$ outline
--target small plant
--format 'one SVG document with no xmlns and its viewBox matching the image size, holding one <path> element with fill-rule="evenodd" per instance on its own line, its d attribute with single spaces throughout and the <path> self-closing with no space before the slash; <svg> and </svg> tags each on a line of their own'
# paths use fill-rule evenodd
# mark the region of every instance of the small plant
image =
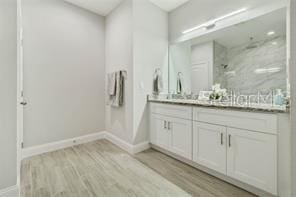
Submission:
<svg viewBox="0 0 296 197">
<path fill-rule="evenodd" d="M 212 86 L 212 93 L 210 95 L 210 99 L 213 100 L 218 101 L 218 100 L 220 101 L 223 97 L 227 95 L 227 90 L 225 89 L 221 89 L 221 85 L 220 84 L 216 84 Z"/>
</svg>

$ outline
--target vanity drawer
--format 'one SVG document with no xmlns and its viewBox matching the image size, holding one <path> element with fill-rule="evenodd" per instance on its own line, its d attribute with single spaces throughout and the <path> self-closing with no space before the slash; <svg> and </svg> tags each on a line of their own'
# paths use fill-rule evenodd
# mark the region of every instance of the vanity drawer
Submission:
<svg viewBox="0 0 296 197">
<path fill-rule="evenodd" d="M 239 128 L 249 130 L 262 132 L 274 134 L 277 134 L 277 116 L 274 114 L 255 113 L 251 112 L 241 112 L 237 111 L 219 110 L 213 109 L 197 108 L 193 108 L 193 120 L 203 122 L 226 126 L 228 127 Z"/>
<path fill-rule="evenodd" d="M 184 119 L 192 120 L 192 107 L 186 106 L 182 106 L 166 104 L 154 103 L 150 103 L 150 109 L 151 113 L 153 113 L 168 116 Z"/>
</svg>

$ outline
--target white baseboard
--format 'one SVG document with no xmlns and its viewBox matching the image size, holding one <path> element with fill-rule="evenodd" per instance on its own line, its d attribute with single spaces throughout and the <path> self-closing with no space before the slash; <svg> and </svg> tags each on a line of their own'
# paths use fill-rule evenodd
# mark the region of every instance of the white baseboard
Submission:
<svg viewBox="0 0 296 197">
<path fill-rule="evenodd" d="M 54 151 L 65 148 L 80 144 L 81 144 L 105 138 L 105 132 L 103 131 L 101 132 L 99 132 L 87 135 L 74 138 L 60 141 L 49 143 L 37 146 L 26 148 L 22 150 L 22 159 L 27 158 L 32 156 L 41 154 Z"/>
<path fill-rule="evenodd" d="M 105 137 L 106 139 L 119 147 L 124 150 L 131 154 L 135 154 L 143 151 L 150 148 L 150 144 L 147 140 L 147 142 L 140 143 L 136 145 L 133 145 L 128 143 L 121 139 L 109 132 L 106 132 Z"/>
<path fill-rule="evenodd" d="M 143 142 L 136 145 L 133 145 L 132 155 L 133 154 L 135 154 L 141 152 L 150 148 L 150 143 L 148 140 L 147 142 Z"/>
<path fill-rule="evenodd" d="M 62 149 L 76 145 L 85 143 L 101 139 L 106 139 L 117 146 L 131 154 L 135 154 L 139 152 L 141 152 L 149 148 L 150 148 L 150 146 L 149 142 L 145 142 L 134 145 L 128 143 L 109 132 L 103 131 L 102 132 L 98 132 L 96 133 L 78 137 L 70 139 L 45 144 L 37 146 L 26 148 L 22 150 L 22 159 L 37 155 Z"/>
<path fill-rule="evenodd" d="M 0 197 L 19 197 L 19 189 L 17 185 L 13 186 L 3 189 L 0 190 Z"/>
<path fill-rule="evenodd" d="M 105 139 L 106 139 L 112 143 L 116 145 L 127 152 L 132 154 L 133 147 L 132 145 L 128 143 L 116 136 L 109 132 L 105 132 Z"/>
</svg>

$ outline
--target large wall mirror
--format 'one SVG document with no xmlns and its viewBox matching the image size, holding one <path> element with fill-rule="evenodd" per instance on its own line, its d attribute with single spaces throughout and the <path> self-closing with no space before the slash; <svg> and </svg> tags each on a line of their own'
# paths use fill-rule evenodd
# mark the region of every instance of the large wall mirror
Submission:
<svg viewBox="0 0 296 197">
<path fill-rule="evenodd" d="M 235 91 L 244 94 L 254 94 L 259 91 L 264 92 L 268 92 L 280 89 L 284 92 L 287 91 L 287 61 L 286 16 L 286 9 L 282 8 L 259 17 L 217 31 L 182 42 L 170 45 L 169 66 L 169 89 L 170 93 L 176 93 L 197 94 L 203 90 L 210 90 L 213 84 L 221 84 L 221 87 L 231 91 Z"/>
</svg>

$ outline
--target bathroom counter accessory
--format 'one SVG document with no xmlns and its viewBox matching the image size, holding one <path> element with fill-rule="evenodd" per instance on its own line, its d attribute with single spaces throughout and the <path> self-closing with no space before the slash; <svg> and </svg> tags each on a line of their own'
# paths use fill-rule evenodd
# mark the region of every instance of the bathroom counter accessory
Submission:
<svg viewBox="0 0 296 197">
<path fill-rule="evenodd" d="M 279 106 L 268 104 L 255 104 L 257 103 L 249 104 L 243 104 L 245 105 L 231 103 L 229 102 L 206 101 L 195 100 L 185 99 L 169 99 L 162 97 L 158 97 L 158 98 L 154 96 L 148 95 L 148 102 L 160 103 L 169 104 L 186 105 L 191 106 L 195 106 L 211 108 L 219 108 L 224 109 L 235 110 L 253 112 L 259 112 L 280 113 L 288 113 L 290 109 L 286 106 Z"/>
</svg>

